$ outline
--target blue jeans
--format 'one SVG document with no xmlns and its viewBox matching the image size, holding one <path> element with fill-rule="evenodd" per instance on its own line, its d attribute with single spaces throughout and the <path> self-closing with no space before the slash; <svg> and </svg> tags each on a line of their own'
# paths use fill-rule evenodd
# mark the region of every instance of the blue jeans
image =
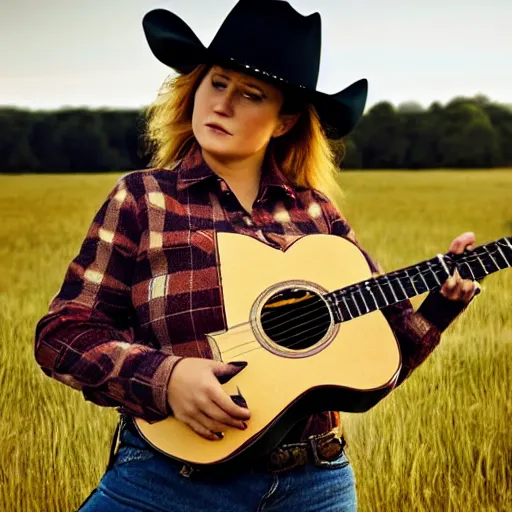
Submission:
<svg viewBox="0 0 512 512">
<path fill-rule="evenodd" d="M 238 512 L 291 512 L 357 512 L 354 472 L 344 452 L 339 458 L 322 467 L 307 466 L 277 473 L 259 472 L 251 470 L 222 477 L 194 474 L 189 477 L 180 474 L 180 467 L 150 447 L 141 436 L 121 428 L 119 449 L 113 466 L 105 472 L 97 487 L 82 505 L 78 512 L 166 512 L 170 511 L 189 512 L 207 511 Z"/>
</svg>

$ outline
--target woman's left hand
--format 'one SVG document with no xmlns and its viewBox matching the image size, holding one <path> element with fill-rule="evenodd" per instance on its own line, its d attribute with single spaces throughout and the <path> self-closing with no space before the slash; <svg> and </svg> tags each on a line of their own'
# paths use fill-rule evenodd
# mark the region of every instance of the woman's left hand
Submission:
<svg viewBox="0 0 512 512">
<path fill-rule="evenodd" d="M 456 269 L 454 275 L 449 277 L 444 283 L 440 290 L 441 295 L 450 300 L 467 303 L 472 299 L 475 294 L 476 290 L 480 288 L 478 282 L 462 278 Z M 465 249 L 472 250 L 476 241 L 476 235 L 472 232 L 467 232 L 462 234 L 453 240 L 449 248 L 450 252 L 457 254 L 463 253 Z"/>
</svg>

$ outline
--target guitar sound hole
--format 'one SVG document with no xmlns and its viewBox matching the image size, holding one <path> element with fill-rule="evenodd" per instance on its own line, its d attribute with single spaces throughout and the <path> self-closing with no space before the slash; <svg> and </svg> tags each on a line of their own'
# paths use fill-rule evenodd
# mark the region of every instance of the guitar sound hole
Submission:
<svg viewBox="0 0 512 512">
<path fill-rule="evenodd" d="M 329 310 L 325 302 L 313 291 L 294 288 L 293 289 L 283 290 L 271 296 L 263 306 L 261 317 L 261 324 L 264 332 L 274 343 L 291 350 L 302 350 L 310 348 L 324 338 L 332 324 Z"/>
</svg>

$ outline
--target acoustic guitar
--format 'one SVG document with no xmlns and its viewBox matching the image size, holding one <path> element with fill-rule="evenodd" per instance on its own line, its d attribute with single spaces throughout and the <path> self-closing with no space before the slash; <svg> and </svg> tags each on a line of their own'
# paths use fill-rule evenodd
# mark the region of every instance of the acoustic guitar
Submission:
<svg viewBox="0 0 512 512">
<path fill-rule="evenodd" d="M 227 427 L 223 440 L 209 442 L 173 416 L 151 424 L 135 417 L 135 425 L 142 436 L 157 450 L 177 460 L 197 465 L 223 464 L 268 453 L 276 446 L 297 421 L 315 412 L 334 410 L 349 412 L 367 411 L 385 397 L 395 386 L 401 366 L 401 359 L 395 336 L 381 311 L 384 307 L 440 287 L 456 268 L 464 279 L 478 280 L 494 272 L 512 266 L 512 237 L 506 237 L 458 255 L 448 253 L 390 273 L 372 277 L 367 261 L 355 244 L 339 236 L 317 234 L 300 237 L 282 252 L 245 235 L 218 232 L 218 247 L 225 311 L 228 327 L 226 331 L 207 335 L 215 359 L 227 362 L 245 360 L 249 365 L 222 387 L 236 401 L 245 399 L 252 416 L 245 431 Z"/>
</svg>

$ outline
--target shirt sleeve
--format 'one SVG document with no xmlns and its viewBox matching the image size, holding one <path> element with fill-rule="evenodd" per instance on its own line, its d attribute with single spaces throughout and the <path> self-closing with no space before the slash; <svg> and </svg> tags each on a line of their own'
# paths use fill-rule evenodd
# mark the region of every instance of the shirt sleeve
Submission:
<svg viewBox="0 0 512 512">
<path fill-rule="evenodd" d="M 427 296 L 416 312 L 410 301 L 406 300 L 384 307 L 381 311 L 392 328 L 398 343 L 402 359 L 402 365 L 398 379 L 397 386 L 401 383 L 430 355 L 440 342 L 441 334 L 468 305 L 462 302 L 446 299 L 437 291 L 432 291 Z M 373 274 L 375 275 L 385 273 L 380 265 L 372 259 L 368 253 L 361 247 L 352 228 L 331 202 L 324 198 L 322 207 L 330 226 L 330 233 L 345 237 L 355 244 L 363 253 Z"/>
<path fill-rule="evenodd" d="M 124 179 L 120 178 L 95 216 L 78 253 L 69 266 L 60 289 L 50 302 L 47 314 L 38 321 L 35 331 L 35 359 L 45 374 L 82 392 L 86 400 L 102 406 L 118 406 L 122 412 L 141 417 L 152 423 L 172 414 L 167 401 L 167 388 L 171 373 L 179 357 L 134 341 L 133 317 L 134 311 L 131 299 L 131 288 L 141 231 L 138 219 L 137 204 Z"/>
</svg>

